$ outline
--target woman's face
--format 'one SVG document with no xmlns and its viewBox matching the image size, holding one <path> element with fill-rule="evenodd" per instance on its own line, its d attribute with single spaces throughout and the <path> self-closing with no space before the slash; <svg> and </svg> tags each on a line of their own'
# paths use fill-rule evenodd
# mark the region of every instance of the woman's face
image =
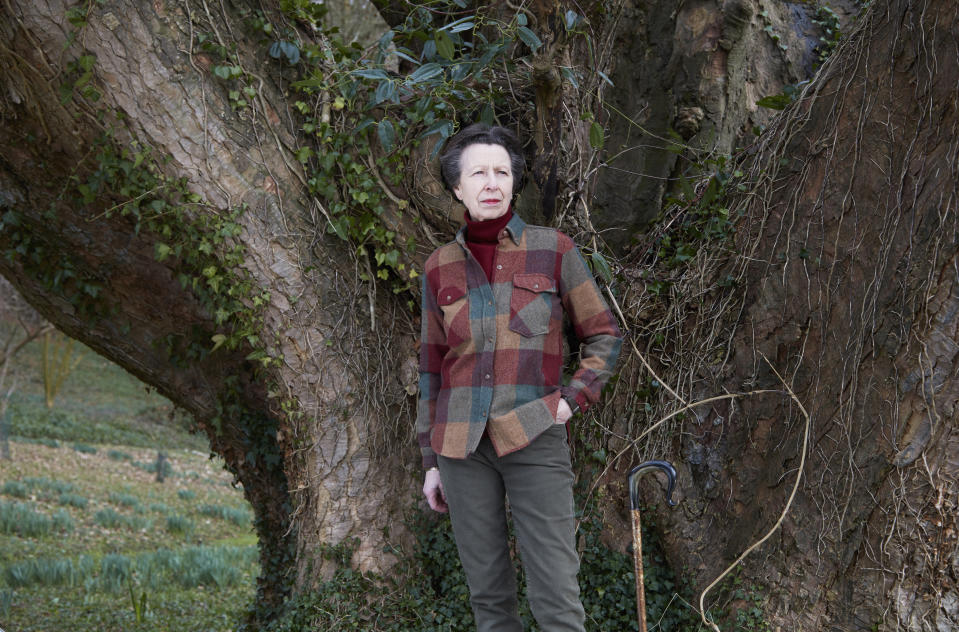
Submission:
<svg viewBox="0 0 959 632">
<path fill-rule="evenodd" d="M 490 220 L 503 216 L 509 208 L 513 190 L 513 178 L 509 153 L 501 145 L 479 144 L 471 144 L 463 150 L 460 159 L 461 166 L 459 183 L 453 190 L 458 199 L 463 202 L 473 220 L 480 221 Z"/>
</svg>

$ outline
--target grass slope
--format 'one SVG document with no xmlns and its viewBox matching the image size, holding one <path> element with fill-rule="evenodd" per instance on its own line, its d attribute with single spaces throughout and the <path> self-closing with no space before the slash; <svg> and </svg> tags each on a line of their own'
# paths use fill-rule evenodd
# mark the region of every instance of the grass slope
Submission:
<svg viewBox="0 0 959 632">
<path fill-rule="evenodd" d="M 253 597 L 258 569 L 255 537 L 251 527 L 252 512 L 219 461 L 209 459 L 206 438 L 190 434 L 171 404 L 117 367 L 77 344 L 82 360 L 67 378 L 51 411 L 45 407 L 40 369 L 41 345 L 37 341 L 16 356 L 17 391 L 11 400 L 7 418 L 13 436 L 10 460 L 0 460 L 0 628 L 22 632 L 161 630 L 192 631 L 233 630 Z M 167 481 L 158 484 L 155 473 L 158 449 L 166 453 L 169 465 Z"/>
</svg>

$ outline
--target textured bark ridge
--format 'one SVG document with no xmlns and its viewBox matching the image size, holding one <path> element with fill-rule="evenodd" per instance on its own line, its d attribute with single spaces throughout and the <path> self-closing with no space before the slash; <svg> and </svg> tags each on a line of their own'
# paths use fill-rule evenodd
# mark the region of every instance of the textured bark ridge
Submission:
<svg viewBox="0 0 959 632">
<path fill-rule="evenodd" d="M 745 213 L 737 243 L 747 256 L 720 270 L 741 279 L 744 299 L 725 312 L 731 354 L 727 365 L 715 368 L 713 392 L 745 392 L 761 389 L 785 390 L 779 373 L 811 415 L 811 433 L 801 487 L 780 531 L 746 562 L 744 573 L 768 588 L 767 620 L 790 630 L 952 630 L 959 626 L 957 579 L 957 405 L 959 393 L 956 315 L 959 311 L 959 193 L 957 185 L 959 113 L 955 102 L 959 63 L 955 46 L 959 16 L 956 2 L 928 4 L 902 1 L 878 8 L 829 63 L 798 104 L 777 120 L 752 160 L 750 197 L 741 203 Z M 790 397 L 765 394 L 701 408 L 677 447 L 686 497 L 670 531 L 671 546 L 703 582 L 710 579 L 777 522 L 797 474 L 805 420 Z"/>
</svg>

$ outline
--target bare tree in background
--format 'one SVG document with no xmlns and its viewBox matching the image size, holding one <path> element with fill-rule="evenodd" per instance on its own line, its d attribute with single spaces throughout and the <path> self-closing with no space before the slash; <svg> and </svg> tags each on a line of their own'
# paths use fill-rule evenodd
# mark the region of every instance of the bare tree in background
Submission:
<svg viewBox="0 0 959 632">
<path fill-rule="evenodd" d="M 14 358 L 27 344 L 52 329 L 51 325 L 40 316 L 33 308 L 28 305 L 6 279 L 0 278 L 0 331 L 2 331 L 2 347 L 0 347 L 0 458 L 11 459 L 9 443 L 9 423 L 7 412 L 10 400 L 17 387 L 20 376 L 16 366 L 13 362 Z"/>
</svg>

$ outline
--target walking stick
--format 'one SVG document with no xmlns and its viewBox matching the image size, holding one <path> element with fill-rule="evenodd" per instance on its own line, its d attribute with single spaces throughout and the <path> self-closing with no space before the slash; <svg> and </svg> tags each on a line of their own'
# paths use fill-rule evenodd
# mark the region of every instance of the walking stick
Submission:
<svg viewBox="0 0 959 632">
<path fill-rule="evenodd" d="M 668 486 L 666 494 L 667 503 L 671 506 L 675 506 L 676 502 L 671 498 L 676 478 L 676 471 L 668 461 L 655 460 L 645 462 L 633 468 L 630 472 L 628 478 L 630 497 L 632 524 L 633 549 L 637 599 L 637 613 L 640 632 L 647 632 L 646 619 L 646 609 L 644 585 L 644 576 L 642 556 L 641 529 L 639 503 L 639 478 L 652 470 L 661 469 L 665 472 L 668 478 Z"/>
</svg>

